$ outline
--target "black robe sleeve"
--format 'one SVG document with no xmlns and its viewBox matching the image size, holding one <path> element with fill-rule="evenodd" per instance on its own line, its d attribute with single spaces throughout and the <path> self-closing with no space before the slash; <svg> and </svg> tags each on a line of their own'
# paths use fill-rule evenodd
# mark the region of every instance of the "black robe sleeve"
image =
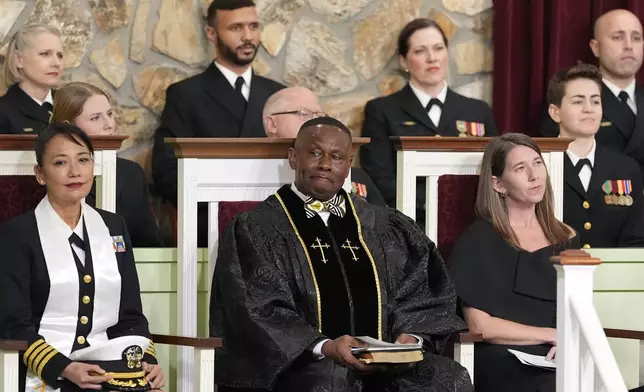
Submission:
<svg viewBox="0 0 644 392">
<path fill-rule="evenodd" d="M 410 218 L 395 210 L 388 209 L 389 223 L 387 231 L 383 235 L 386 258 L 387 277 L 389 284 L 388 316 L 392 340 L 402 333 L 411 333 L 423 337 L 426 350 L 440 354 L 449 335 L 466 328 L 465 324 L 456 314 L 456 293 L 453 283 L 448 274 L 446 266 L 435 245 Z"/>
<path fill-rule="evenodd" d="M 59 377 L 63 371 L 72 361 L 47 343 L 43 336 L 39 335 L 32 319 L 32 310 L 31 297 L 33 292 L 39 290 L 31 286 L 34 255 L 25 237 L 34 234 L 23 230 L 16 230 L 16 226 L 12 224 L 4 224 L 0 230 L 0 245 L 4 256 L 0 264 L 0 337 L 6 339 L 27 341 L 28 349 L 21 355 L 21 359 L 28 367 L 34 373 L 48 385 L 55 386 Z"/>
<path fill-rule="evenodd" d="M 116 230 L 110 229 L 112 235 L 122 235 L 125 243 L 126 251 L 121 253 L 116 253 L 119 271 L 121 276 L 121 285 L 119 319 L 118 323 L 107 330 L 107 334 L 109 339 L 125 336 L 136 335 L 146 337 L 150 340 L 150 345 L 144 354 L 143 360 L 151 364 L 157 364 L 156 352 L 154 344 L 151 340 L 151 336 L 147 319 L 143 313 L 141 299 L 139 280 L 136 268 L 135 263 L 131 240 L 124 219 L 113 214 L 112 216 L 119 219 L 121 228 Z"/>
<path fill-rule="evenodd" d="M 248 214 L 241 214 L 234 219 L 222 236 L 211 290 L 212 296 L 210 304 L 210 335 L 224 338 L 224 347 L 217 352 L 217 368 L 222 370 L 216 372 L 217 383 L 233 387 L 256 388 L 269 388 L 273 386 L 278 376 L 290 366 L 300 355 L 305 355 L 323 336 L 313 324 L 306 320 L 299 305 L 304 299 L 294 297 L 297 292 L 294 281 L 289 275 L 288 265 L 297 262 L 291 259 L 295 253 L 273 227 L 256 223 Z"/>
</svg>

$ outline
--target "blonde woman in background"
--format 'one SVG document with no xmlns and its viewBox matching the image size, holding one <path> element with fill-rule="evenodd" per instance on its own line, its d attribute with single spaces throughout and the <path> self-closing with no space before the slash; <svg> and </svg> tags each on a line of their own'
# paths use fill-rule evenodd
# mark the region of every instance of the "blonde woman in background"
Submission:
<svg viewBox="0 0 644 392">
<path fill-rule="evenodd" d="M 148 183 L 141 167 L 135 162 L 121 158 L 117 158 L 116 213 L 124 218 L 132 239 L 133 247 L 151 247 L 162 246 L 157 223 L 152 213 Z M 70 123 L 77 126 L 90 136 L 102 136 L 116 134 L 117 126 L 114 110 L 109 98 L 104 91 L 93 85 L 81 82 L 73 82 L 57 90 L 51 123 Z M 95 182 L 86 200 L 89 205 L 94 206 L 96 198 L 96 187 Z"/>
<path fill-rule="evenodd" d="M 8 89 L 7 93 L 0 98 L 0 133 L 23 134 L 40 133 L 48 125 L 53 105 L 53 90 L 57 85 L 63 72 L 63 46 L 59 30 L 52 26 L 37 24 L 25 26 L 14 34 L 9 44 L 4 67 L 4 76 Z"/>
</svg>

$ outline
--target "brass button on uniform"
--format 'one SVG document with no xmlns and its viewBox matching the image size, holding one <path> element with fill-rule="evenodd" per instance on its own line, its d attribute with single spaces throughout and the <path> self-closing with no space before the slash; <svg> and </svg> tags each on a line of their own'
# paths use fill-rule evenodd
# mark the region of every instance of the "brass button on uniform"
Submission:
<svg viewBox="0 0 644 392">
<path fill-rule="evenodd" d="M 77 343 L 81 345 L 85 344 L 86 342 L 86 341 L 85 337 L 81 336 L 78 336 L 77 339 Z"/>
<path fill-rule="evenodd" d="M 592 226 L 590 222 L 586 222 L 584 225 L 584 229 L 586 230 L 590 230 Z"/>
<path fill-rule="evenodd" d="M 83 304 L 89 304 L 91 302 L 91 298 L 90 297 L 86 295 L 87 296 L 83 296 L 82 299 Z"/>
<path fill-rule="evenodd" d="M 85 325 L 87 324 L 89 320 L 88 321 L 88 317 L 84 316 L 83 315 L 80 319 L 81 324 Z"/>
<path fill-rule="evenodd" d="M 588 201 L 584 201 L 582 205 L 584 209 L 589 209 L 590 207 L 590 203 Z"/>
<path fill-rule="evenodd" d="M 92 277 L 90 275 L 86 275 L 83 277 L 83 281 L 87 284 L 91 283 L 92 281 Z"/>
<path fill-rule="evenodd" d="M 588 244 L 584 244 L 583 247 L 584 249 L 588 249 L 592 247 Z"/>
</svg>

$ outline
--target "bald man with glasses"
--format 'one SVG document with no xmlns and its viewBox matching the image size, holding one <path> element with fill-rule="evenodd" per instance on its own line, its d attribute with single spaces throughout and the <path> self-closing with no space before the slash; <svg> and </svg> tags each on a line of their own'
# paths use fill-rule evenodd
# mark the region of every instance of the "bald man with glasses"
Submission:
<svg viewBox="0 0 644 392">
<path fill-rule="evenodd" d="M 263 124 L 267 137 L 296 138 L 300 128 L 305 122 L 314 118 L 328 116 L 323 110 L 317 96 L 311 91 L 302 87 L 290 87 L 274 93 L 266 102 L 263 112 Z M 356 195 L 375 205 L 386 206 L 386 203 L 380 192 L 366 172 L 360 168 L 353 167 L 351 170 L 352 192 Z"/>
</svg>

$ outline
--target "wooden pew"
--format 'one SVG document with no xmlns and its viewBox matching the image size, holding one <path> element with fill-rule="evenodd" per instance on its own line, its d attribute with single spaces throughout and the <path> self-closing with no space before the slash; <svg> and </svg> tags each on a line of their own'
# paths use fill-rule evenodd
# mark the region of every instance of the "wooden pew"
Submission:
<svg viewBox="0 0 644 392">
<path fill-rule="evenodd" d="M 116 153 L 127 136 L 101 136 L 92 138 L 95 151 L 95 157 L 94 174 L 97 178 L 97 206 L 111 212 L 115 212 L 116 202 Z M 34 176 L 33 166 L 37 163 L 34 150 L 36 135 L 0 135 L 0 176 L 20 177 L 25 176 Z"/>
<path fill-rule="evenodd" d="M 416 178 L 421 177 L 427 177 L 426 188 L 426 232 L 430 239 L 436 241 L 438 234 L 438 185 L 439 177 L 445 175 L 474 175 L 478 173 L 484 150 L 491 138 L 483 137 L 470 138 L 466 137 L 408 137 L 391 137 L 392 144 L 397 151 L 397 193 L 396 197 L 397 209 L 416 220 Z M 552 186 L 555 197 L 555 215 L 561 220 L 563 215 L 563 188 L 564 184 L 563 169 L 563 155 L 568 145 L 573 140 L 560 138 L 534 138 L 535 142 L 539 145 L 546 165 L 549 171 Z"/>
</svg>

